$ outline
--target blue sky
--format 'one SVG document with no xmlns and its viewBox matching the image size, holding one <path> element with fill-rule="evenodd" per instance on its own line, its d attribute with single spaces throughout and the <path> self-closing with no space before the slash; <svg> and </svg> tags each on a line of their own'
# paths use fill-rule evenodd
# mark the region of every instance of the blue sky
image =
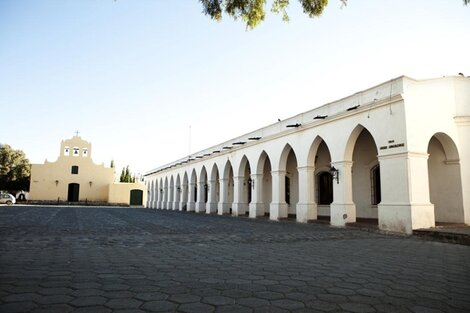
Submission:
<svg viewBox="0 0 470 313">
<path fill-rule="evenodd" d="M 92 142 L 94 162 L 108 164 L 114 159 L 118 168 L 129 164 L 133 171 L 142 173 L 189 154 L 189 128 L 191 124 L 191 153 L 250 131 L 343 97 L 401 75 L 419 79 L 455 75 L 460 72 L 470 76 L 470 6 L 465 8 L 461 0 L 350 0 L 347 7 L 342 8 L 339 0 L 332 0 L 321 18 L 309 19 L 294 0 L 289 9 L 290 23 L 283 23 L 280 16 L 268 14 L 266 21 L 252 31 L 246 31 L 244 24 L 226 17 L 220 24 L 201 14 L 202 8 L 197 0 L 53 0 L 0 0 L 0 109 L 10 115 L 9 120 L 3 117 L 0 128 L 0 143 L 7 143 L 18 149 L 22 149 L 33 163 L 42 163 L 46 158 L 51 161 L 58 157 L 60 140 L 72 137 L 76 129 L 84 139 Z"/>
</svg>

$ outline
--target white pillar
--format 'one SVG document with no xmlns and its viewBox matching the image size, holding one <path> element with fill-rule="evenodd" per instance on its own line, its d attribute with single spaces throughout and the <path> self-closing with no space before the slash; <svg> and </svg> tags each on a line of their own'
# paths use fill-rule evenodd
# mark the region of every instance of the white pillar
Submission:
<svg viewBox="0 0 470 313">
<path fill-rule="evenodd" d="M 196 184 L 191 182 L 192 183 L 189 183 L 188 199 L 187 206 L 187 211 L 195 211 L 195 203 L 194 199 L 195 193 L 195 188 Z"/>
<path fill-rule="evenodd" d="M 198 197 L 196 205 L 196 213 L 200 213 L 205 212 L 206 208 L 205 195 L 205 187 L 206 189 L 205 181 L 199 181 L 198 184 Z"/>
<path fill-rule="evenodd" d="M 255 218 L 258 216 L 264 216 L 265 210 L 265 205 L 262 201 L 263 181 L 263 174 L 253 174 L 251 175 L 252 185 L 251 184 L 252 192 L 252 200 L 250 204 L 249 205 L 249 217 L 251 218 Z"/>
<path fill-rule="evenodd" d="M 299 201 L 297 207 L 296 218 L 298 222 L 306 223 L 310 220 L 317 220 L 317 205 L 314 198 L 314 174 L 315 168 L 310 166 L 304 166 L 302 167 L 298 167 L 299 181 Z"/>
<path fill-rule="evenodd" d="M 411 234 L 413 229 L 426 228 L 435 226 L 434 210 L 434 205 L 430 203 L 428 171 L 428 153 L 415 153 L 405 152 L 389 155 L 379 156 L 381 183 L 381 201 L 378 205 L 378 217 L 379 228 L 384 230 Z"/>
<path fill-rule="evenodd" d="M 459 116 L 454 118 L 457 126 L 459 141 L 458 149 L 460 162 L 461 182 L 462 188 L 464 219 L 465 224 L 470 225 L 470 143 L 470 116 Z M 470 103 L 466 102 L 468 103 L 467 109 L 470 105 Z"/>
<path fill-rule="evenodd" d="M 285 200 L 285 179 L 286 171 L 271 171 L 272 181 L 272 201 L 270 205 L 270 220 L 277 220 L 280 218 L 287 218 L 288 214 L 288 206 Z"/>
<path fill-rule="evenodd" d="M 229 188 L 228 183 L 229 185 L 229 179 L 219 179 L 220 190 L 220 194 L 218 206 L 218 214 L 221 215 L 226 214 L 230 212 L 231 203 L 228 203 L 228 192 Z"/>
<path fill-rule="evenodd" d="M 209 183 L 208 188 L 209 188 L 208 193 L 208 202 L 206 206 L 206 213 L 208 214 L 217 212 L 218 205 L 217 200 L 217 180 L 211 180 L 207 183 Z"/>
<path fill-rule="evenodd" d="M 338 226 L 345 226 L 346 223 L 351 223 L 356 221 L 356 208 L 353 201 L 352 190 L 352 166 L 353 162 L 349 161 L 342 161 L 338 162 L 333 162 L 330 164 L 338 170 L 339 182 L 335 179 L 333 179 L 333 203 L 331 203 L 331 225 Z"/>
<path fill-rule="evenodd" d="M 243 198 L 244 180 L 244 176 L 237 176 L 235 177 L 234 178 L 234 201 L 233 206 L 232 215 L 236 216 L 245 215 L 247 210 L 248 204 L 244 202 Z"/>
</svg>

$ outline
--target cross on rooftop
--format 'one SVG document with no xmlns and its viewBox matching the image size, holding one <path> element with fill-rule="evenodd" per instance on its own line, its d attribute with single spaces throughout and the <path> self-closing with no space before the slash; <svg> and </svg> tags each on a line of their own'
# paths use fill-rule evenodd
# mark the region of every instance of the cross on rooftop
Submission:
<svg viewBox="0 0 470 313">
<path fill-rule="evenodd" d="M 75 131 L 75 135 L 78 136 L 79 135 L 79 131 L 77 131 L 79 130 Z"/>
</svg>

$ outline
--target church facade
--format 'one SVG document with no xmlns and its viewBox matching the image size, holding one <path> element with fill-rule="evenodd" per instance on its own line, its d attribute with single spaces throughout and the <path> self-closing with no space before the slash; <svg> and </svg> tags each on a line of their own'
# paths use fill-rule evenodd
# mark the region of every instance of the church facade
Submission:
<svg viewBox="0 0 470 313">
<path fill-rule="evenodd" d="M 299 223 L 319 219 L 329 220 L 331 225 L 342 226 L 364 219 L 377 223 L 381 230 L 410 234 L 413 229 L 432 227 L 440 223 L 470 223 L 470 78 L 458 76 L 419 81 L 403 76 L 249 133 L 149 171 L 144 177 L 149 193 L 147 206 L 158 209 L 183 210 L 212 214 L 247 215 L 252 218 L 267 216 L 273 220 L 294 216 Z"/>
<path fill-rule="evenodd" d="M 50 162 L 46 160 L 44 164 L 32 164 L 29 200 L 36 201 L 90 202 L 100 202 L 126 204 L 141 205 L 145 203 L 147 193 L 144 186 L 139 183 L 130 184 L 128 183 L 115 183 L 115 175 L 114 168 L 105 167 L 104 164 L 99 165 L 94 163 L 91 157 L 91 143 L 82 139 L 77 135 L 70 139 L 62 141 L 60 147 L 60 155 L 56 161 Z"/>
</svg>

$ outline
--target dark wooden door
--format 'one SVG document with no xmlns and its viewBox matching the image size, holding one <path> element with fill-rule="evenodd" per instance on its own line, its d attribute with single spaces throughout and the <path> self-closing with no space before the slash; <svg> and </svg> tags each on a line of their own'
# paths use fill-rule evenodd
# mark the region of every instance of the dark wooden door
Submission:
<svg viewBox="0 0 470 313">
<path fill-rule="evenodd" d="M 70 183 L 68 186 L 68 196 L 67 201 L 70 202 L 78 202 L 79 200 L 79 189 L 80 185 L 76 183 Z"/>
</svg>

